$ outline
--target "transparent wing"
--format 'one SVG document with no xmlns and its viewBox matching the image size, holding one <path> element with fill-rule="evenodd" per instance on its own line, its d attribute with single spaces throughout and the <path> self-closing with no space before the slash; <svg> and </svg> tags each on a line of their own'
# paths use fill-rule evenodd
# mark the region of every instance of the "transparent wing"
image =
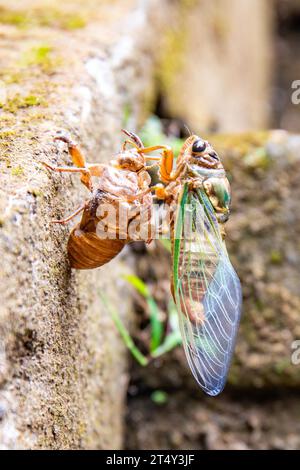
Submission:
<svg viewBox="0 0 300 470">
<path fill-rule="evenodd" d="M 211 203 L 204 192 L 200 190 L 190 192 L 185 185 L 181 195 L 176 217 L 174 231 L 173 258 L 173 276 L 174 296 L 179 314 L 179 320 L 183 343 L 188 362 L 195 378 L 203 390 L 208 394 L 213 396 L 219 394 L 224 387 L 233 351 L 241 313 L 242 296 L 240 282 L 235 271 L 230 262 Z"/>
</svg>

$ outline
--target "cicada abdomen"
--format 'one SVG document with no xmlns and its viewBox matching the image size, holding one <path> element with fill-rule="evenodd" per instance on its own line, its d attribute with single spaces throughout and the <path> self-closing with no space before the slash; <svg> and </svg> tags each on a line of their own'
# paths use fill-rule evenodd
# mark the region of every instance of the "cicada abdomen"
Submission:
<svg viewBox="0 0 300 470">
<path fill-rule="evenodd" d="M 105 264 L 115 257 L 122 250 L 125 245 L 125 242 L 121 240 L 111 240 L 109 241 L 100 239 L 95 232 L 89 232 L 83 231 L 80 227 L 80 223 L 71 231 L 68 243 L 68 253 L 71 267 L 77 269 L 91 269 L 103 266 Z"/>
<path fill-rule="evenodd" d="M 114 258 L 124 247 L 128 243 L 137 240 L 147 241 L 149 237 L 147 236 L 152 213 L 152 198 L 151 194 L 146 194 L 141 201 L 136 200 L 128 202 L 101 190 L 97 190 L 94 195 L 89 201 L 83 213 L 81 221 L 70 233 L 68 244 L 68 254 L 71 267 L 78 269 L 90 269 L 102 266 Z M 141 233 L 144 227 L 147 233 Z M 111 210 L 112 218 L 108 217 Z"/>
<path fill-rule="evenodd" d="M 115 237 L 109 238 L 110 234 L 107 234 L 107 238 L 101 237 L 97 234 L 97 225 L 99 221 L 97 217 L 97 212 L 99 205 L 108 203 L 113 204 L 114 201 L 112 197 L 106 193 L 97 191 L 96 195 L 89 201 L 83 213 L 81 222 L 74 227 L 70 234 L 68 242 L 68 254 L 71 266 L 77 269 L 90 269 L 102 266 L 112 259 L 122 250 L 126 243 L 125 239 L 118 239 L 116 232 Z"/>
</svg>

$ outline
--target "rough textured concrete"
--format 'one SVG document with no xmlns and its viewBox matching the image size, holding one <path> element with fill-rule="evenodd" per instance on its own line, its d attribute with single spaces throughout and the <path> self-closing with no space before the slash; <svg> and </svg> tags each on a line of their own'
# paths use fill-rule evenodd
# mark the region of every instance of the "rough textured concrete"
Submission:
<svg viewBox="0 0 300 470">
<path fill-rule="evenodd" d="M 157 47 L 159 38 L 151 24 L 159 26 L 159 17 L 151 21 L 157 2 L 123 1 L 111 9 L 111 2 L 86 1 L 84 6 L 75 1 L 59 2 L 22 2 L 22 7 L 8 7 L 6 2 L 0 2 L 1 75 L 0 142 L 1 185 L 0 202 L 1 305 L 0 310 L 1 345 L 0 376 L 1 389 L 0 408 L 0 448 L 119 448 L 122 442 L 123 401 L 127 383 L 126 352 L 108 314 L 99 301 L 99 289 L 105 290 L 124 316 L 128 314 L 127 301 L 119 279 L 123 268 L 119 258 L 103 269 L 92 272 L 71 272 L 66 255 L 66 245 L 69 228 L 51 225 L 51 219 L 70 213 L 88 195 L 75 176 L 50 174 L 39 163 L 40 159 L 62 165 L 70 163 L 63 145 L 54 145 L 52 139 L 57 129 L 66 129 L 79 139 L 90 161 L 107 161 L 120 146 L 120 128 L 124 125 L 136 127 L 153 90 L 152 73 L 153 46 Z"/>
</svg>

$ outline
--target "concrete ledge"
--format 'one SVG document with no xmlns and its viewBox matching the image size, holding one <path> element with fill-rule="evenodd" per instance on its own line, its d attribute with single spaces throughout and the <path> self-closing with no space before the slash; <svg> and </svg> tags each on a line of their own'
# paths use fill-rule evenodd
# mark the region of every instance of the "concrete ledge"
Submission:
<svg viewBox="0 0 300 470">
<path fill-rule="evenodd" d="M 0 336 L 1 340 L 0 373 L 1 394 L 0 403 L 0 447 L 5 449 L 32 448 L 119 448 L 122 443 L 123 402 L 127 384 L 126 363 L 127 354 L 110 318 L 101 305 L 98 292 L 101 287 L 120 308 L 123 316 L 128 314 L 128 301 L 124 290 L 119 300 L 115 286 L 121 282 L 122 262 L 117 258 L 103 269 L 92 272 L 71 272 L 66 255 L 66 245 L 69 229 L 50 225 L 51 220 L 71 212 L 87 195 L 76 177 L 67 175 L 50 175 L 38 162 L 43 160 L 62 165 L 70 163 L 63 146 L 53 144 L 52 138 L 57 129 L 67 129 L 80 141 L 89 161 L 108 161 L 120 145 L 120 128 L 125 124 L 136 127 L 153 92 L 153 49 L 158 46 L 159 36 L 151 25 L 159 26 L 163 8 L 167 3 L 152 1 L 146 2 L 125 1 L 112 12 L 108 3 L 88 1 L 83 9 L 83 18 L 76 14 L 76 1 L 66 1 L 64 6 L 45 3 L 45 8 L 34 8 L 35 2 L 22 2 L 23 11 L 11 10 L 1 0 L 0 9 L 2 16 L 0 66 L 1 73 L 0 144 L 1 183 L 0 198 L 1 226 L 0 230 L 1 276 Z M 155 22 L 150 21 L 154 11 L 158 16 Z M 28 5 L 34 6 L 26 13 Z"/>
</svg>

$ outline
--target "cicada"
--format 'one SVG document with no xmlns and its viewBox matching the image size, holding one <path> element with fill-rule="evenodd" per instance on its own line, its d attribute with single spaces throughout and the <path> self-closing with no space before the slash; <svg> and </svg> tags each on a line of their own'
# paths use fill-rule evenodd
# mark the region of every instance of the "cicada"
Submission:
<svg viewBox="0 0 300 470">
<path fill-rule="evenodd" d="M 54 222 L 65 224 L 83 210 L 81 222 L 71 231 L 68 243 L 68 252 L 71 266 L 78 269 L 88 269 L 101 266 L 116 256 L 126 244 L 137 239 L 130 233 L 130 223 L 150 224 L 153 201 L 153 195 L 162 200 L 170 207 L 170 221 L 172 248 L 172 265 L 171 290 L 178 310 L 180 326 L 184 348 L 190 368 L 197 382 L 207 394 L 214 396 L 221 392 L 225 384 L 235 343 L 241 312 L 242 299 L 240 282 L 226 251 L 224 223 L 228 220 L 230 209 L 230 186 L 223 166 L 217 153 L 208 142 L 192 134 L 183 145 L 176 163 L 173 169 L 174 156 L 171 147 L 162 145 L 145 148 L 137 135 L 124 131 L 129 138 L 124 143 L 120 153 L 109 164 L 87 163 L 76 143 L 65 134 L 57 135 L 56 139 L 66 142 L 75 167 L 56 167 L 43 163 L 51 170 L 81 173 L 81 182 L 91 191 L 90 198 L 69 217 Z M 97 210 L 107 203 L 118 208 L 116 221 L 108 226 L 108 233 L 115 233 L 114 237 L 103 239 L 97 234 L 97 226 L 102 219 Z M 157 161 L 161 184 L 152 187 L 148 171 L 153 165 L 147 166 L 147 160 Z M 129 217 L 124 228 L 120 227 L 120 211 L 124 205 L 129 206 Z M 161 150 L 161 156 L 148 155 L 155 150 Z M 93 177 L 97 177 L 97 184 L 93 184 Z M 133 148 L 127 149 L 129 143 Z"/>
<path fill-rule="evenodd" d="M 66 218 L 51 221 L 60 224 L 66 224 L 82 211 L 81 221 L 72 230 L 69 236 L 67 249 L 71 267 L 78 269 L 90 269 L 102 266 L 114 258 L 124 247 L 128 243 L 139 239 L 141 226 L 150 224 L 152 212 L 151 178 L 148 171 L 153 165 L 147 166 L 147 153 L 153 150 L 145 148 L 138 136 L 133 133 L 123 130 L 128 138 L 124 142 L 120 152 L 115 155 L 108 164 L 88 163 L 78 145 L 65 131 L 57 133 L 55 140 L 66 142 L 74 166 L 54 166 L 46 162 L 40 162 L 50 170 L 58 172 L 79 173 L 81 177 L 81 182 L 86 186 L 90 193 L 89 197 L 76 211 Z M 107 211 L 112 213 L 114 217 L 110 219 L 106 215 Z M 150 241 L 147 235 L 145 241 Z"/>
<path fill-rule="evenodd" d="M 156 190 L 156 196 L 174 206 L 171 223 L 172 256 L 173 260 L 171 288 L 178 311 L 180 328 L 187 361 L 196 380 L 202 389 L 208 394 L 214 396 L 221 392 L 225 384 L 234 348 L 241 312 L 242 298 L 240 281 L 229 259 L 224 240 L 225 236 L 224 223 L 228 220 L 230 208 L 230 186 L 223 166 L 217 153 L 208 142 L 192 134 L 185 142 L 173 170 L 173 154 L 171 149 L 164 149 L 160 164 L 160 178 L 165 185 Z"/>
</svg>

